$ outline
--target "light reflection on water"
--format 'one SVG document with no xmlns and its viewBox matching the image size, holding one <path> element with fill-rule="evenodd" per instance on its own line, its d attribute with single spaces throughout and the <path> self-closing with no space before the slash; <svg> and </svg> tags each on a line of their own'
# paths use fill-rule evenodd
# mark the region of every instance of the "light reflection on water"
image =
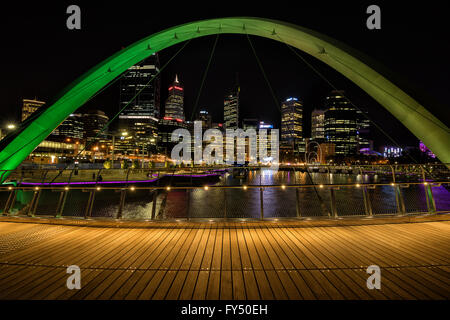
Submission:
<svg viewBox="0 0 450 320">
<path fill-rule="evenodd" d="M 223 218 L 225 214 L 229 218 L 259 218 L 261 214 L 260 188 L 236 188 L 220 189 L 210 188 L 209 190 L 199 189 L 190 190 L 190 204 L 188 208 L 188 195 L 186 190 L 173 190 L 169 192 L 159 192 L 155 209 L 157 215 L 161 212 L 160 218 L 184 218 L 188 215 L 193 218 Z M 272 188 L 266 187 L 263 192 L 263 205 L 264 217 L 328 216 L 330 209 L 330 191 L 326 188 L 299 188 L 298 197 L 299 203 L 298 208 L 296 204 L 297 199 L 296 188 Z M 274 172 L 270 170 L 255 170 L 249 172 L 247 178 L 241 179 L 233 178 L 232 174 L 225 174 L 216 185 L 230 186 L 235 185 L 257 185 L 330 184 L 369 183 L 385 182 L 371 175 L 327 173 L 314 173 L 283 171 Z M 123 210 L 123 217 L 133 219 L 150 219 L 153 209 L 152 196 L 149 190 L 138 190 L 131 192 L 127 192 L 126 202 Z M 365 215 L 362 188 L 348 187 L 342 187 L 335 191 L 337 212 L 341 215 Z M 368 190 L 372 208 L 374 214 L 392 214 L 397 211 L 393 186 L 387 185 Z M 110 190 L 103 190 L 96 193 L 92 215 L 96 217 L 117 217 L 120 193 Z M 410 188 L 401 188 L 407 212 L 427 212 L 425 190 L 423 185 L 410 185 Z M 89 194 L 80 190 L 70 190 L 63 215 L 68 216 L 83 216 Z M 43 191 L 37 209 L 37 214 L 53 215 L 59 192 Z M 450 192 L 442 186 L 433 188 L 433 193 L 438 211 L 450 211 Z"/>
</svg>

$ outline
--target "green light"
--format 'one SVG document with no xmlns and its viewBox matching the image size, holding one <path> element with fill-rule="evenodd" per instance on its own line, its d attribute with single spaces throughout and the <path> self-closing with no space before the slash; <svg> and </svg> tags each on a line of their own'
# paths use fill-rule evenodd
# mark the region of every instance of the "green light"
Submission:
<svg viewBox="0 0 450 320">
<path fill-rule="evenodd" d="M 118 52 L 93 68 L 72 83 L 58 98 L 54 103 L 48 106 L 32 121 L 22 123 L 10 141 L 0 152 L 0 170 L 14 170 L 62 121 L 86 102 L 97 92 L 129 68 L 154 53 L 192 38 L 214 35 L 219 33 L 255 35 L 286 43 L 307 53 L 322 61 L 342 74 L 359 86 L 389 111 L 423 142 L 443 163 L 450 163 L 450 131 L 446 126 L 412 98 L 380 74 L 357 58 L 361 55 L 335 40 L 308 29 L 287 23 L 268 19 L 244 17 L 240 18 L 220 18 L 189 23 L 167 29 L 145 38 Z M 6 179 L 7 173 L 2 178 L 2 182 Z"/>
</svg>

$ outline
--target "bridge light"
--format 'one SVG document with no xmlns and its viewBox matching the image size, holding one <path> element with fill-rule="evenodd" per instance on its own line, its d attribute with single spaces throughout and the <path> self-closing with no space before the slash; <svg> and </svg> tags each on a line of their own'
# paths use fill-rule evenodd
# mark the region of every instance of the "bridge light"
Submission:
<svg viewBox="0 0 450 320">
<path fill-rule="evenodd" d="M 12 190 L 12 187 L 8 187 L 8 190 Z"/>
<path fill-rule="evenodd" d="M 69 186 L 68 188 L 67 186 L 63 189 L 68 190 L 69 190 Z"/>
<path fill-rule="evenodd" d="M 323 184 L 322 184 L 318 186 L 320 187 L 318 188 L 323 188 Z"/>
<path fill-rule="evenodd" d="M 166 189 L 167 191 L 171 191 L 169 190 L 172 188 L 168 187 Z"/>
<path fill-rule="evenodd" d="M 133 186 L 129 188 L 131 189 L 129 190 L 134 191 L 135 189 L 135 187 Z"/>
<path fill-rule="evenodd" d="M 395 186 L 395 184 L 393 183 L 391 183 L 391 186 Z"/>
<path fill-rule="evenodd" d="M 207 186 L 205 186 L 204 189 L 207 190 L 210 188 Z"/>
<path fill-rule="evenodd" d="M 355 186 L 359 188 L 360 186 L 360 184 L 355 184 L 357 185 Z"/>
<path fill-rule="evenodd" d="M 39 186 L 38 188 L 37 186 L 33 189 L 38 190 L 39 190 Z"/>
<path fill-rule="evenodd" d="M 247 186 L 245 184 L 243 187 L 244 190 L 247 190 Z"/>
<path fill-rule="evenodd" d="M 428 182 L 425 182 L 422 184 L 427 185 L 428 185 Z"/>
<path fill-rule="evenodd" d="M 284 190 L 286 187 L 287 186 L 283 185 L 280 187 Z"/>
<path fill-rule="evenodd" d="M 96 190 L 99 191 L 102 189 L 100 187 L 96 187 Z"/>
</svg>

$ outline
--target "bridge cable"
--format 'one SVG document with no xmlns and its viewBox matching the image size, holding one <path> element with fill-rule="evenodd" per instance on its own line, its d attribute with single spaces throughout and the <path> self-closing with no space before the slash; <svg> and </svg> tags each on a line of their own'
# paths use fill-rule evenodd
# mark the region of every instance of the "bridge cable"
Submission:
<svg viewBox="0 0 450 320">
<path fill-rule="evenodd" d="M 400 144 L 385 131 L 373 120 L 369 116 L 367 113 L 362 110 L 356 105 L 342 92 L 342 95 L 351 105 L 362 113 L 366 119 L 367 119 L 398 148 L 401 148 Z M 298 57 L 321 78 L 328 83 L 330 87 L 334 90 L 338 90 L 336 86 L 335 86 L 321 73 L 315 68 L 303 57 L 288 44 L 277 34 L 276 34 L 279 39 Z M 414 163 L 418 165 L 428 172 L 432 176 L 433 176 L 431 172 L 427 170 L 427 169 L 408 153 L 406 153 L 408 157 L 412 159 Z"/>
<path fill-rule="evenodd" d="M 31 139 L 25 144 L 11 154 L 3 160 L 0 164 L 0 166 L 6 161 L 27 146 L 35 141 L 41 137 L 38 135 Z M 86 103 L 117 81 L 127 74 L 127 71 L 125 71 L 111 82 L 100 90 L 86 101 L 82 104 Z M 87 86 L 97 81 L 106 74 L 110 72 L 109 71 L 100 75 L 86 84 L 82 87 L 77 89 L 71 93 L 72 96 L 77 94 L 83 89 Z M 32 122 L 39 117 L 42 113 L 46 111 L 38 112 L 42 109 L 39 110 L 28 117 L 23 123 Z M 96 138 L 106 129 L 105 126 L 94 138 Z M 178 51 L 168 62 L 166 65 L 179 53 Z M 142 53 L 138 53 L 128 60 L 132 59 L 141 54 Z M 18 129 L 10 133 L 5 139 L 11 134 L 22 128 L 18 128 Z M 179 51 L 181 51 L 187 44 L 186 42 Z M 66 99 L 71 96 L 63 96 L 62 98 Z M 155 75 L 156 78 L 159 74 L 162 69 Z M 133 101 L 137 97 L 135 97 L 129 102 Z M 111 120 L 110 122 L 106 124 L 106 127 L 110 124 Z M 190 42 L 191 38 L 186 41 Z M 128 103 L 124 108 L 128 107 Z M 176 38 L 174 38 L 169 41 L 172 41 Z M 79 152 L 82 152 L 86 149 L 84 149 Z M 138 96 L 141 91 L 136 95 Z M 118 114 L 123 111 L 122 109 Z M 148 86 L 148 83 L 144 87 Z M 152 81 L 153 79 L 149 80 Z"/>
<path fill-rule="evenodd" d="M 88 146 L 92 145 L 94 139 L 101 135 L 108 127 L 130 104 L 132 102 L 138 97 L 143 90 L 149 86 L 152 81 L 156 78 L 177 55 L 189 44 L 192 39 L 193 38 L 189 38 L 183 45 L 157 72 L 130 100 L 127 104 L 116 113 L 112 118 L 97 134 L 91 141 L 90 143 L 86 143 L 85 147 L 78 153 L 76 157 L 77 157 L 84 151 L 85 151 Z M 61 174 L 70 164 L 67 164 L 55 177 L 51 182 L 54 182 L 56 178 L 60 176 Z"/>
<path fill-rule="evenodd" d="M 205 70 L 202 78 L 201 83 L 195 102 L 193 110 L 191 114 L 190 120 L 192 121 L 195 115 L 198 105 L 199 99 L 201 95 L 205 80 L 207 76 L 210 66 L 213 56 L 215 52 L 216 47 L 218 40 L 220 34 L 218 33 L 216 36 L 210 56 Z"/>
<path fill-rule="evenodd" d="M 281 109 L 278 103 L 278 99 L 276 97 L 273 89 L 268 79 L 261 62 L 256 53 L 256 51 L 249 36 L 247 32 L 246 31 L 246 35 L 253 52 L 262 73 L 266 81 L 279 112 L 281 112 Z M 310 173 L 309 170 L 308 166 L 306 166 L 306 171 L 311 182 L 313 186 L 313 188 L 318 198 L 323 211 L 323 212 L 327 212 L 330 217 L 331 213 L 331 212 L 323 200 L 318 191 Z M 292 135 L 293 131 L 293 125 L 292 123 L 292 128 L 289 130 Z M 294 145 L 295 147 L 295 143 L 294 141 Z"/>
</svg>

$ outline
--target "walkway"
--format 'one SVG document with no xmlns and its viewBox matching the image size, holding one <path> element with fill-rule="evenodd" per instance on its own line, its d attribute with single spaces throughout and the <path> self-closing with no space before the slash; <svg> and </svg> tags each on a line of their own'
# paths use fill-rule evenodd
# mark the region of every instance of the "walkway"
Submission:
<svg viewBox="0 0 450 320">
<path fill-rule="evenodd" d="M 175 228 L 160 227 L 146 228 L 88 227 L 2 221 L 0 227 L 0 299 L 450 299 L 450 221 L 367 225 L 329 226 L 304 227 L 270 224 L 221 223 L 219 228 L 213 223 L 199 223 L 194 227 L 185 228 L 181 223 Z M 374 264 L 381 267 L 381 290 L 368 290 L 366 286 L 366 267 Z M 81 269 L 81 290 L 67 290 L 67 265 L 78 265 Z"/>
</svg>

